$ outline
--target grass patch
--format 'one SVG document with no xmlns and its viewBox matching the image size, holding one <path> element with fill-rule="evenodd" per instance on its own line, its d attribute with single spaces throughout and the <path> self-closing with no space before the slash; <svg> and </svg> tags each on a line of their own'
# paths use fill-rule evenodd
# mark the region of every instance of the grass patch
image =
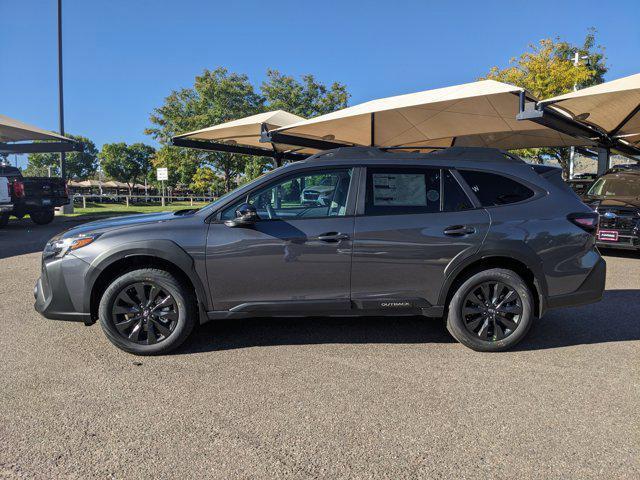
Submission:
<svg viewBox="0 0 640 480">
<path fill-rule="evenodd" d="M 161 212 L 166 211 L 173 211 L 191 208 L 201 208 L 208 204 L 203 202 L 194 202 L 192 207 L 190 202 L 175 202 L 166 205 L 132 204 L 128 207 L 124 204 L 97 203 L 87 202 L 87 208 L 74 207 L 74 214 L 65 215 L 69 217 L 74 217 L 90 215 L 93 216 L 111 216 Z"/>
</svg>

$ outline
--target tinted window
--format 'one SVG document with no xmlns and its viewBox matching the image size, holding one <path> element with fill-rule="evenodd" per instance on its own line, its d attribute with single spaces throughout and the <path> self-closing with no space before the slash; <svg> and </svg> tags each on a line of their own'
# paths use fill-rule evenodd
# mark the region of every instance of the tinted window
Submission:
<svg viewBox="0 0 640 480">
<path fill-rule="evenodd" d="M 455 178 L 450 171 L 445 170 L 443 176 L 443 211 L 460 211 L 473 208 L 472 204 Z"/>
<path fill-rule="evenodd" d="M 640 175 L 609 174 L 598 179 L 589 190 L 588 195 L 604 196 L 617 196 L 640 197 Z"/>
<path fill-rule="evenodd" d="M 264 220 L 329 217 L 346 215 L 347 197 L 351 179 L 351 169 L 335 169 L 300 173 L 272 183 L 249 194 L 248 201 L 256 207 L 259 217 Z M 236 208 L 247 199 L 243 199 L 225 210 L 222 214 L 222 220 L 234 218 Z"/>
<path fill-rule="evenodd" d="M 483 206 L 492 206 L 509 204 L 519 202 L 528 199 L 534 195 L 533 191 L 520 183 L 503 176 L 490 173 L 474 171 L 460 171 L 460 173 L 469 186 L 474 192 Z"/>
<path fill-rule="evenodd" d="M 406 214 L 440 212 L 440 169 L 408 168 L 367 168 L 367 183 L 365 209 L 365 214 L 372 215 Z"/>
</svg>

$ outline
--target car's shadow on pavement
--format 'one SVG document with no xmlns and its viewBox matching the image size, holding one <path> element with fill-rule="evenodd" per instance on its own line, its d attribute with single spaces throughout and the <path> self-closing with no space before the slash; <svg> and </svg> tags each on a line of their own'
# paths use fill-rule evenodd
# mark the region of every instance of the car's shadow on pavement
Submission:
<svg viewBox="0 0 640 480">
<path fill-rule="evenodd" d="M 262 318 L 214 321 L 201 326 L 189 340 L 174 353 L 184 354 L 264 346 L 330 344 L 364 344 L 368 343 L 393 344 L 412 344 L 451 343 L 456 341 L 448 334 L 443 320 L 420 317 L 351 317 L 347 318 L 312 317 L 308 318 Z M 640 290 L 608 290 L 600 303 L 585 306 L 552 311 L 536 323 L 528 335 L 514 350 L 521 351 L 556 348 L 577 345 L 624 341 L 640 340 Z"/>
</svg>

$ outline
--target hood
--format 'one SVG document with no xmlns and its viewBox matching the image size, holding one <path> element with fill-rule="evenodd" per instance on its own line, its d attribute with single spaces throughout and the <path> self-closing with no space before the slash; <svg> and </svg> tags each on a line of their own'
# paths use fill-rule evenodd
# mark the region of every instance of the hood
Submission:
<svg viewBox="0 0 640 480">
<path fill-rule="evenodd" d="M 159 213 L 129 215 L 116 217 L 112 217 L 86 223 L 70 229 L 64 232 L 61 236 L 63 238 L 85 233 L 102 233 L 109 230 L 113 230 L 130 226 L 151 223 L 168 221 L 183 218 L 185 215 L 176 214 L 176 212 L 157 212 Z"/>
<path fill-rule="evenodd" d="M 640 198 L 636 197 L 620 197 L 610 198 L 590 195 L 585 197 L 584 202 L 589 205 L 599 208 L 634 208 L 640 210 Z"/>
</svg>

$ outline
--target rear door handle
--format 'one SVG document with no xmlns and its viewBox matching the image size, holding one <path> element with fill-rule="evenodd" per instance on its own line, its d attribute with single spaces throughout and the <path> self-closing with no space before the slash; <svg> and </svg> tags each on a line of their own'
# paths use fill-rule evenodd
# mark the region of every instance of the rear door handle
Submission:
<svg viewBox="0 0 640 480">
<path fill-rule="evenodd" d="M 460 236 L 472 234 L 476 232 L 475 228 L 462 225 L 451 226 L 446 228 L 443 232 L 445 235 L 452 236 Z"/>
<path fill-rule="evenodd" d="M 330 232 L 319 235 L 316 240 L 327 242 L 337 242 L 343 240 L 347 240 L 350 238 L 349 235 L 343 233 L 335 232 Z"/>
</svg>

